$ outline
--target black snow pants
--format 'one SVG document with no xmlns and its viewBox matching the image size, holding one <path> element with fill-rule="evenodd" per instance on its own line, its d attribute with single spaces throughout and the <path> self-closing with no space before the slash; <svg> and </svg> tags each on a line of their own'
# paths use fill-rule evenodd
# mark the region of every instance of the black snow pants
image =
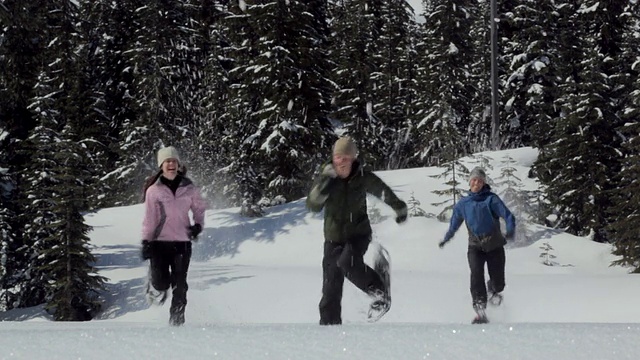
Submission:
<svg viewBox="0 0 640 360">
<path fill-rule="evenodd" d="M 470 289 L 474 307 L 478 306 L 482 308 L 486 308 L 487 298 L 487 289 L 485 285 L 484 268 L 486 262 L 489 276 L 489 284 L 491 292 L 499 293 L 505 288 L 505 250 L 502 246 L 494 250 L 487 252 L 478 247 L 470 246 L 467 253 L 470 272 Z"/>
<path fill-rule="evenodd" d="M 154 247 L 153 254 L 150 260 L 150 278 L 151 284 L 156 290 L 163 291 L 168 291 L 169 287 L 173 288 L 171 305 L 170 309 L 171 323 L 175 325 L 181 325 L 184 321 L 184 314 L 187 301 L 186 293 L 188 289 L 187 276 L 192 250 L 192 246 L 191 242 L 181 241 L 154 241 Z"/>
<path fill-rule="evenodd" d="M 324 244 L 323 273 L 322 297 L 319 304 L 320 318 L 320 325 L 337 325 L 342 323 L 341 314 L 341 303 L 343 291 L 343 286 L 345 277 L 357 287 L 368 294 L 371 294 L 377 290 L 384 291 L 384 284 L 379 274 L 365 263 L 363 259 L 371 240 L 369 236 L 352 239 L 344 244 L 327 241 Z"/>
</svg>

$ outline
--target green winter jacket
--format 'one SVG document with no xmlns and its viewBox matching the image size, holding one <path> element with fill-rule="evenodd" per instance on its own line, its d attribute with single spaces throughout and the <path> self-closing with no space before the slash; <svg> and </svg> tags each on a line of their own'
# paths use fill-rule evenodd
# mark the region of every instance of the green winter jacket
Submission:
<svg viewBox="0 0 640 360">
<path fill-rule="evenodd" d="M 357 160 L 353 164 L 351 174 L 344 179 L 327 175 L 325 170 L 315 180 L 306 201 L 307 208 L 313 212 L 320 212 L 324 207 L 324 232 L 325 240 L 330 242 L 343 243 L 357 237 L 370 237 L 372 232 L 367 212 L 366 193 L 371 194 L 382 200 L 396 211 L 397 216 L 407 216 L 407 207 L 381 179 L 369 170 L 363 168 Z M 324 165 L 323 170 L 332 167 L 331 163 Z"/>
</svg>

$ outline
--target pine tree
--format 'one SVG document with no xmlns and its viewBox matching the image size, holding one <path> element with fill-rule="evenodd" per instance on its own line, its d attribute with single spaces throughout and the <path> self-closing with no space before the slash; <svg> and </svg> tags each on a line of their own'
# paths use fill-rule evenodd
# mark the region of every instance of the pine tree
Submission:
<svg viewBox="0 0 640 360">
<path fill-rule="evenodd" d="M 619 173 L 620 167 L 617 155 L 620 147 L 620 140 L 615 129 L 620 123 L 607 96 L 610 92 L 610 84 L 606 78 L 602 76 L 606 57 L 598 50 L 591 11 L 585 11 L 583 6 L 578 8 L 567 6 L 562 8 L 559 24 L 566 30 L 561 55 L 567 65 L 562 71 L 565 77 L 565 82 L 558 87 L 562 94 L 555 104 L 562 112 L 554 127 L 552 142 L 537 160 L 536 165 L 542 183 L 548 186 L 547 196 L 551 204 L 555 207 L 558 214 L 558 226 L 575 235 L 585 236 L 593 232 L 595 241 L 609 241 L 605 229 L 608 224 L 607 212 L 612 203 L 606 192 L 615 186 L 610 174 Z"/>
<path fill-rule="evenodd" d="M 407 202 L 408 211 L 408 215 L 412 217 L 426 217 L 427 213 L 420 207 L 421 204 L 419 200 L 415 198 L 414 192 L 412 191 L 410 196 Z"/>
<path fill-rule="evenodd" d="M 380 67 L 382 51 L 379 47 L 385 20 L 382 16 L 385 8 L 384 1 L 378 0 L 347 0 L 334 5 L 332 22 L 333 36 L 332 57 L 336 63 L 332 77 L 338 88 L 333 99 L 334 110 L 331 116 L 342 124 L 345 132 L 349 134 L 357 143 L 361 159 L 375 166 L 380 166 L 385 160 L 379 159 L 375 148 L 377 139 L 386 128 L 382 119 L 376 116 L 375 111 L 381 107 L 379 89 L 381 85 L 377 74 L 382 71 Z"/>
<path fill-rule="evenodd" d="M 614 205 L 610 210 L 612 220 L 609 229 L 614 247 L 613 254 L 620 256 L 612 265 L 628 266 L 633 273 L 640 273 L 640 235 L 637 224 L 640 219 L 640 121 L 640 56 L 636 51 L 640 46 L 640 37 L 632 30 L 640 25 L 640 20 L 636 15 L 635 20 L 629 20 L 629 26 L 626 30 L 621 48 L 628 56 L 635 53 L 635 57 L 625 64 L 629 67 L 621 73 L 629 72 L 631 90 L 623 102 L 627 106 L 622 111 L 621 116 L 625 123 L 617 129 L 624 138 L 622 152 L 622 167 L 616 178 L 618 186 L 610 192 Z M 628 2 L 627 15 L 638 14 L 638 3 Z"/>
<path fill-rule="evenodd" d="M 89 111 L 87 96 L 83 84 L 81 58 L 76 55 L 82 52 L 82 38 L 76 28 L 78 14 L 75 2 L 67 1 L 50 2 L 47 21 L 50 40 L 47 46 L 46 55 L 50 63 L 42 69 L 35 87 L 35 95 L 29 107 L 38 124 L 26 141 L 23 150 L 33 156 L 33 160 L 25 166 L 24 175 L 26 182 L 24 210 L 21 216 L 26 224 L 24 230 L 25 238 L 30 240 L 22 250 L 30 259 L 20 276 L 20 295 L 18 301 L 18 306 L 32 306 L 45 302 L 58 304 L 55 308 L 61 308 L 64 296 L 74 297 L 74 307 L 97 310 L 95 299 L 87 300 L 88 293 L 100 290 L 102 278 L 89 274 L 93 269 L 89 263 L 94 261 L 86 245 L 88 227 L 84 225 L 80 212 L 87 209 L 87 188 L 91 178 L 91 154 L 87 152 L 88 147 L 79 141 L 73 129 L 81 127 L 83 117 Z M 71 293 L 58 292 L 55 287 L 69 280 L 73 286 L 67 288 Z M 81 318 L 58 314 L 56 320 L 76 320 Z M 64 270 L 58 271 L 62 259 L 76 258 L 72 263 L 62 261 Z"/>
<path fill-rule="evenodd" d="M 231 119 L 226 115 L 231 97 L 230 78 L 228 72 L 232 67 L 232 62 L 229 55 L 231 48 L 225 18 L 231 16 L 226 6 L 222 6 L 221 1 L 203 1 L 199 5 L 195 18 L 199 35 L 195 39 L 197 48 L 201 49 L 202 63 L 201 67 L 202 77 L 198 89 L 200 102 L 192 109 L 198 112 L 193 125 L 194 137 L 185 140 L 185 145 L 188 150 L 190 175 L 200 185 L 203 195 L 209 199 L 212 204 L 223 207 L 228 204 L 226 199 L 221 195 L 224 191 L 224 178 L 218 170 L 227 164 L 229 158 L 233 157 L 236 151 L 235 147 L 228 149 L 223 146 L 225 136 L 229 133 Z"/>
<path fill-rule="evenodd" d="M 135 85 L 136 73 L 136 64 L 129 54 L 136 49 L 135 35 L 141 20 L 136 10 L 144 6 L 142 2 L 135 0 L 111 1 L 98 0 L 90 2 L 83 2 L 81 10 L 83 18 L 82 29 L 89 44 L 86 49 L 88 66 L 87 73 L 90 79 L 95 102 L 91 105 L 97 117 L 89 128 L 94 129 L 99 140 L 95 144 L 99 146 L 92 150 L 101 166 L 100 183 L 101 188 L 96 195 L 102 195 L 97 206 L 115 206 L 133 203 L 139 200 L 141 185 L 138 181 L 144 174 L 137 176 L 130 173 L 137 168 L 137 163 L 131 159 L 142 154 L 134 150 L 136 141 L 142 141 L 145 135 L 136 136 L 146 128 L 141 122 L 136 122 L 140 110 L 136 100 L 137 93 Z"/>
<path fill-rule="evenodd" d="M 376 124 L 374 136 L 370 136 L 363 140 L 368 153 L 367 163 L 375 169 L 392 169 L 403 167 L 409 160 L 410 153 L 407 148 L 410 144 L 413 118 L 413 102 L 416 98 L 418 90 L 415 85 L 416 63 L 417 54 L 415 48 L 417 28 L 412 10 L 404 0 L 394 0 L 384 3 L 381 11 L 382 29 L 375 50 L 375 70 L 372 74 L 372 80 L 375 84 L 375 99 L 367 114 L 370 120 Z"/>
<path fill-rule="evenodd" d="M 523 190 L 523 186 L 520 179 L 516 174 L 516 168 L 513 166 L 517 163 L 508 153 L 501 162 L 503 166 L 500 168 L 501 175 L 495 179 L 495 185 L 500 191 L 501 197 L 507 207 L 514 215 L 516 222 L 516 231 L 513 243 L 515 246 L 529 245 L 529 225 L 531 221 L 533 209 L 530 202 L 528 193 Z"/>
<path fill-rule="evenodd" d="M 430 176 L 436 178 L 443 179 L 447 188 L 439 190 L 434 190 L 431 192 L 439 196 L 444 196 L 448 198 L 441 202 L 430 204 L 438 207 L 444 205 L 445 205 L 442 211 L 437 216 L 438 220 L 445 222 L 450 218 L 453 209 L 460 198 L 466 194 L 466 190 L 461 185 L 468 179 L 469 173 L 469 169 L 462 163 L 458 160 L 443 163 L 444 170 L 441 174 Z"/>
<path fill-rule="evenodd" d="M 44 29 L 45 16 L 47 12 L 46 1 L 36 1 L 25 2 L 17 0 L 4 0 L 0 9 L 0 66 L 0 166 L 4 175 L 3 185 L 11 184 L 11 192 L 3 196 L 1 202 L 2 220 L 0 220 L 0 231 L 4 234 L 2 240 L 2 271 L 0 295 L 0 302 L 7 310 L 21 305 L 18 298 L 20 290 L 18 284 L 28 261 L 28 256 L 24 250 L 27 239 L 22 231 L 15 230 L 25 228 L 25 217 L 18 215 L 24 213 L 25 196 L 24 167 L 32 160 L 32 154 L 23 151 L 24 141 L 36 125 L 33 114 L 28 108 L 30 100 L 33 97 L 40 67 L 46 61 L 44 48 L 48 42 L 47 33 Z"/>
<path fill-rule="evenodd" d="M 558 110 L 552 103 L 558 96 L 559 70 L 562 60 L 558 53 L 559 49 L 558 36 L 556 2 L 545 0 L 520 0 L 501 2 L 501 18 L 498 38 L 506 40 L 501 42 L 501 55 L 507 65 L 502 95 L 504 108 L 501 112 L 501 138 L 507 148 L 532 145 L 543 146 L 547 145 L 549 132 L 553 119 L 558 117 Z"/>
<path fill-rule="evenodd" d="M 249 135 L 256 132 L 257 127 L 250 117 L 252 110 L 259 101 L 260 94 L 251 84 L 249 72 L 245 70 L 250 59 L 257 57 L 256 44 L 259 38 L 252 28 L 246 2 L 229 3 L 229 15 L 224 21 L 228 40 L 230 44 L 228 54 L 230 65 L 229 76 L 230 92 L 227 113 L 221 118 L 225 123 L 225 134 L 221 140 L 222 151 L 227 154 L 227 158 L 223 159 L 224 165 L 219 171 L 222 177 L 223 189 L 222 194 L 230 206 L 242 205 L 242 213 L 249 214 L 248 209 L 258 207 L 258 211 L 249 211 L 258 215 L 262 213 L 257 204 L 262 196 L 265 176 L 261 173 L 257 163 L 252 162 L 252 155 L 258 151 L 253 142 L 246 140 Z"/>
<path fill-rule="evenodd" d="M 474 52 L 471 59 L 472 63 L 470 67 L 470 79 L 473 89 L 471 102 L 472 106 L 472 111 L 470 114 L 469 127 L 464 135 L 465 141 L 469 143 L 470 152 L 477 152 L 484 151 L 491 148 L 492 142 L 492 128 L 491 105 L 492 100 L 491 85 L 491 45 L 490 22 L 491 13 L 489 1 L 481 0 L 475 4 L 474 16 L 472 20 L 470 32 L 473 43 Z M 502 57 L 498 57 L 498 63 L 500 69 L 503 65 Z M 499 27 L 503 24 L 498 23 Z M 498 39 L 502 38 L 501 34 Z"/>
<path fill-rule="evenodd" d="M 427 19 L 425 25 L 424 38 L 420 47 L 422 83 L 429 101 L 423 105 L 424 111 L 419 114 L 423 118 L 417 126 L 419 132 L 416 140 L 419 145 L 417 157 L 426 165 L 430 165 L 460 157 L 468 152 L 469 148 L 463 138 L 469 126 L 471 110 L 471 101 L 474 96 L 470 68 L 473 61 L 473 42 L 470 37 L 474 6 L 470 0 L 454 3 L 446 1 L 431 1 L 426 4 Z"/>
<path fill-rule="evenodd" d="M 12 194 L 15 189 L 15 185 L 8 173 L 8 169 L 0 167 L 0 311 L 5 311 L 12 308 L 13 298 L 15 295 L 11 290 L 14 279 L 12 278 L 16 271 L 16 263 L 15 252 L 17 240 L 16 232 L 12 225 L 13 223 L 12 219 L 17 217 L 11 201 Z M 4 130 L 0 129 L 0 134 L 4 134 Z"/>
<path fill-rule="evenodd" d="M 241 18 L 235 18 L 238 33 L 247 34 L 238 44 L 236 53 L 237 65 L 232 71 L 233 81 L 238 83 L 233 96 L 231 115 L 235 125 L 230 129 L 233 136 L 228 137 L 229 141 L 241 144 L 239 157 L 235 157 L 228 168 L 238 184 L 238 195 L 247 208 L 252 208 L 264 195 L 269 201 L 282 196 L 289 201 L 301 197 L 306 193 L 314 166 L 322 159 L 317 149 L 325 148 L 327 130 L 330 126 L 328 119 L 328 97 L 329 81 L 323 76 L 327 67 L 323 35 L 326 31 L 326 21 L 311 4 L 305 1 L 292 1 L 275 0 L 247 3 L 246 12 Z M 242 9 L 235 9 L 242 14 Z"/>
<path fill-rule="evenodd" d="M 628 136 L 625 146 L 628 151 L 627 156 L 624 160 L 622 169 L 619 175 L 619 187 L 611 192 L 615 205 L 610 209 L 614 220 L 609 227 L 614 246 L 613 254 L 621 257 L 617 260 L 612 265 L 629 266 L 633 272 L 640 273 L 640 231 L 638 225 L 640 217 L 640 121 L 636 120 L 625 125 L 621 131 Z M 636 105 L 635 113 L 640 115 L 640 106 Z"/>
<path fill-rule="evenodd" d="M 56 180 L 55 190 L 58 200 L 52 204 L 51 210 L 57 219 L 48 226 L 53 236 L 42 240 L 45 245 L 38 256 L 47 260 L 39 270 L 55 281 L 48 283 L 48 299 L 46 307 L 52 313 L 55 320 L 62 321 L 80 321 L 91 320 L 101 306 L 98 295 L 107 279 L 96 274 L 97 270 L 93 265 L 96 261 L 89 248 L 89 239 L 87 235 L 91 228 L 85 224 L 81 213 L 84 204 L 83 189 L 86 185 L 84 180 L 90 177 L 84 170 L 85 164 L 81 150 L 72 141 L 64 140 L 55 144 L 53 160 L 62 166 Z M 63 138 L 73 138 L 67 126 L 62 133 Z"/>
</svg>

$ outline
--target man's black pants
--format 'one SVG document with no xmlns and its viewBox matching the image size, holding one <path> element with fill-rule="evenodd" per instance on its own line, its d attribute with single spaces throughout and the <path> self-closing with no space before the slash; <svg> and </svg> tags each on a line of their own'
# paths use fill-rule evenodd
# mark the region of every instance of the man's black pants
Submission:
<svg viewBox="0 0 640 360">
<path fill-rule="evenodd" d="M 478 247 L 469 247 L 467 252 L 470 271 L 470 289 L 474 306 L 485 307 L 487 302 L 487 289 L 485 285 L 484 268 L 486 262 L 492 292 L 500 293 L 505 287 L 505 250 L 502 246 L 494 250 L 487 252 Z"/>
<path fill-rule="evenodd" d="M 369 294 L 377 290 L 384 291 L 384 286 L 380 275 L 370 267 L 364 263 L 363 257 L 366 252 L 370 242 L 370 237 L 355 238 L 343 244 L 326 241 L 324 245 L 324 255 L 322 264 L 323 270 L 322 298 L 319 304 L 321 325 L 332 325 L 341 324 L 341 303 L 343 291 L 343 286 L 345 277 L 357 287 L 363 291 Z"/>
</svg>

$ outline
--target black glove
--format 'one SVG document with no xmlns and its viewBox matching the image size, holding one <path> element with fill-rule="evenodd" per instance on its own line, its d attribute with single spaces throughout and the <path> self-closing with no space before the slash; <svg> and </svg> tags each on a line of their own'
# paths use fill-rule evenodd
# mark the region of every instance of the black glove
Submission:
<svg viewBox="0 0 640 360">
<path fill-rule="evenodd" d="M 406 213 L 404 214 L 398 215 L 395 220 L 398 224 L 404 223 L 407 219 L 407 215 Z"/>
<path fill-rule="evenodd" d="M 397 211 L 397 215 L 395 221 L 399 224 L 404 223 L 407 219 L 408 213 L 406 205 L 404 207 Z"/>
<path fill-rule="evenodd" d="M 141 256 L 142 260 L 147 260 L 151 258 L 152 256 L 153 251 L 153 247 L 151 241 L 146 240 L 142 240 Z"/>
<path fill-rule="evenodd" d="M 188 236 L 190 240 L 195 240 L 202 231 L 202 226 L 199 224 L 195 224 L 193 225 L 188 227 Z"/>
<path fill-rule="evenodd" d="M 447 240 L 442 240 L 438 245 L 440 249 L 443 249 L 446 244 L 449 241 Z"/>
</svg>

